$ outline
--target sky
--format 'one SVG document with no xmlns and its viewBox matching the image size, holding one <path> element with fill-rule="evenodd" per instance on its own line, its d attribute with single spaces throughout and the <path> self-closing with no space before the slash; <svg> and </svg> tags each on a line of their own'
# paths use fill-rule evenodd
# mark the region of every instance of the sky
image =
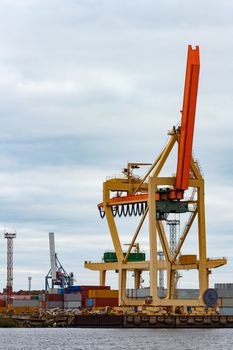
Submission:
<svg viewBox="0 0 233 350">
<path fill-rule="evenodd" d="M 206 203 L 207 249 L 209 257 L 228 257 L 228 266 L 214 270 L 210 282 L 232 282 L 233 258 L 232 216 L 233 208 L 233 165 L 232 161 L 233 141 L 233 109 L 232 88 L 233 66 L 233 1 L 131 0 L 120 1 L 110 0 L 24 0 L 20 1 L 0 0 L 0 219 L 0 290 L 6 285 L 6 242 L 4 238 L 4 231 L 17 231 L 17 237 L 14 241 L 14 289 L 28 289 L 28 276 L 32 276 L 32 289 L 44 288 L 44 277 L 49 269 L 48 232 L 54 231 L 58 256 L 67 271 L 74 271 L 77 284 L 98 284 L 98 273 L 83 269 L 84 261 L 101 261 L 104 251 L 113 248 L 106 222 L 100 219 L 96 205 L 102 201 L 102 184 L 108 176 L 119 174 L 128 162 L 153 162 L 166 141 L 168 130 L 179 122 L 182 103 L 187 50 L 188 44 L 200 46 L 201 67 L 194 141 L 194 153 L 200 162 L 206 182 Z M 130 222 L 122 236 L 123 243 L 128 243 L 131 237 L 128 228 L 135 226 L 135 222 Z M 110 273 L 106 282 L 117 287 L 117 275 Z M 192 253 L 191 247 L 196 240 L 195 232 L 184 252 Z M 195 287 L 191 274 L 182 286 Z M 145 231 L 141 245 L 142 249 L 148 251 Z M 124 228 L 124 221 L 118 224 Z"/>
</svg>

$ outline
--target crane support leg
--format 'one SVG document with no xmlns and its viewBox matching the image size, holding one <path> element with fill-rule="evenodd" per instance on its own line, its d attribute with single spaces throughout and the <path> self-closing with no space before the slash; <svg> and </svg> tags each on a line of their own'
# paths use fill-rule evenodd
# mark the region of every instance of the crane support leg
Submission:
<svg viewBox="0 0 233 350">
<path fill-rule="evenodd" d="M 205 217 L 204 196 L 204 181 L 202 180 L 198 189 L 198 224 L 199 246 L 199 283 L 200 297 L 202 296 L 204 292 L 208 287 L 208 273 L 206 257 L 206 236 Z"/>
<path fill-rule="evenodd" d="M 157 273 L 158 269 L 157 264 L 157 236 L 156 219 L 155 215 L 156 209 L 156 202 L 154 201 L 155 183 L 154 178 L 150 177 L 148 183 L 148 190 L 149 194 L 148 198 L 149 216 L 149 229 L 150 251 L 150 294 L 152 298 L 152 304 L 158 304 L 157 283 Z"/>
<path fill-rule="evenodd" d="M 135 270 L 134 275 L 134 287 L 135 289 L 139 289 L 140 287 L 141 271 L 139 270 Z"/>
<path fill-rule="evenodd" d="M 99 283 L 100 281 L 100 286 L 105 286 L 106 282 L 106 270 L 100 270 L 99 273 L 100 280 Z"/>
</svg>

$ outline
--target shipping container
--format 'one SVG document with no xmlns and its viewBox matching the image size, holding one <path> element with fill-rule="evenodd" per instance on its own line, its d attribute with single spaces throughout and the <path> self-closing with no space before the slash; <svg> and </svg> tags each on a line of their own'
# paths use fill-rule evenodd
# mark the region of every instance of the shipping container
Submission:
<svg viewBox="0 0 233 350">
<path fill-rule="evenodd" d="M 45 294 L 40 294 L 39 297 L 40 302 L 41 301 L 45 301 Z"/>
<path fill-rule="evenodd" d="M 31 295 L 13 295 L 13 299 L 16 300 L 31 300 Z"/>
<path fill-rule="evenodd" d="M 144 288 L 136 289 L 127 289 L 126 291 L 126 295 L 130 298 L 146 298 L 150 296 L 150 288 L 148 287 Z"/>
<path fill-rule="evenodd" d="M 20 313 L 24 312 L 31 313 L 38 312 L 38 308 L 34 307 L 20 307 L 14 306 L 16 307 L 13 307 L 14 312 L 16 313 Z"/>
<path fill-rule="evenodd" d="M 220 306 L 225 307 L 232 307 L 233 309 L 233 298 L 221 298 L 217 299 L 220 301 L 219 304 Z"/>
<path fill-rule="evenodd" d="M 100 290 L 105 289 L 110 290 L 110 286 L 102 286 L 94 285 L 90 285 L 88 286 L 80 286 L 81 290 L 82 291 L 91 290 L 89 289 L 94 290 Z"/>
<path fill-rule="evenodd" d="M 89 290 L 88 293 L 88 298 L 118 298 L 118 290 Z"/>
<path fill-rule="evenodd" d="M 126 291 L 126 295 L 130 298 L 149 298 L 151 294 L 150 293 L 150 288 L 148 287 L 144 287 L 146 288 L 134 289 L 127 289 Z M 158 288 L 158 295 L 159 297 L 164 298 L 166 295 L 166 289 L 164 289 Z"/>
<path fill-rule="evenodd" d="M 81 301 L 65 301 L 64 304 L 64 308 L 67 309 L 80 309 L 81 307 Z"/>
<path fill-rule="evenodd" d="M 64 288 L 58 288 L 58 289 L 57 293 L 60 294 L 64 294 Z"/>
<path fill-rule="evenodd" d="M 86 299 L 82 299 L 82 308 L 89 308 L 88 303 L 88 298 L 84 298 Z"/>
<path fill-rule="evenodd" d="M 63 301 L 64 299 L 64 295 L 58 294 L 47 294 L 46 297 L 46 301 Z"/>
<path fill-rule="evenodd" d="M 81 286 L 82 300 L 82 307 L 85 308 L 87 307 L 87 303 L 88 295 L 89 290 L 110 290 L 110 286 L 102 286 L 93 285 L 89 286 Z"/>
<path fill-rule="evenodd" d="M 215 289 L 233 289 L 233 283 L 215 283 L 214 286 Z"/>
<path fill-rule="evenodd" d="M 88 298 L 87 301 L 87 305 L 86 303 L 87 308 L 89 308 L 93 307 L 93 299 L 92 298 Z"/>
<path fill-rule="evenodd" d="M 13 300 L 13 306 L 16 307 L 35 307 L 39 308 L 39 301 L 37 300 Z"/>
<path fill-rule="evenodd" d="M 126 291 L 126 295 L 130 298 L 146 298 L 150 297 L 150 288 L 148 287 L 144 287 L 146 288 L 134 289 L 127 289 Z M 166 291 L 167 290 L 158 288 L 158 296 L 160 297 L 164 297 L 166 295 Z"/>
<path fill-rule="evenodd" d="M 64 301 L 77 301 L 81 302 L 82 298 L 82 294 L 79 292 L 78 293 L 66 294 L 64 294 Z"/>
<path fill-rule="evenodd" d="M 92 299 L 93 301 L 93 307 L 99 307 L 112 306 L 112 307 L 114 306 L 118 306 L 118 298 L 111 298 L 113 299 L 107 298 L 99 298 L 97 299 Z"/>
<path fill-rule="evenodd" d="M 39 306 L 41 309 L 46 309 L 46 301 L 40 301 Z"/>
<path fill-rule="evenodd" d="M 83 296 L 82 297 L 82 301 L 81 301 L 83 309 L 84 308 L 88 307 L 87 306 L 87 302 L 88 298 Z"/>
<path fill-rule="evenodd" d="M 176 291 L 177 299 L 184 299 L 182 300 L 190 299 L 194 299 L 194 300 L 199 298 L 199 289 L 177 289 Z M 146 298 L 150 297 L 150 288 L 148 287 L 144 287 L 146 288 L 134 289 L 127 289 L 126 291 L 126 295 L 130 298 Z M 165 297 L 167 292 L 167 290 L 158 288 L 158 296 L 161 298 Z"/>
<path fill-rule="evenodd" d="M 64 292 L 64 294 L 77 294 L 83 292 L 80 290 L 72 290 L 66 289 Z"/>
<path fill-rule="evenodd" d="M 176 291 L 177 299 L 187 300 L 188 299 L 195 300 L 199 298 L 199 289 L 177 289 Z"/>
<path fill-rule="evenodd" d="M 227 288 L 223 289 L 225 288 L 220 289 L 222 288 L 218 288 L 216 289 L 218 297 L 221 298 L 233 298 L 233 289 Z"/>
<path fill-rule="evenodd" d="M 81 291 L 81 287 L 79 286 L 71 286 L 69 287 L 65 289 L 64 288 L 64 293 L 68 294 L 71 293 L 76 292 L 80 292 Z"/>
<path fill-rule="evenodd" d="M 0 307 L 5 307 L 6 305 L 6 301 L 4 300 L 0 300 Z"/>
<path fill-rule="evenodd" d="M 46 308 L 49 309 L 54 308 L 58 308 L 63 309 L 64 307 L 64 302 L 62 301 L 46 301 Z"/>
</svg>

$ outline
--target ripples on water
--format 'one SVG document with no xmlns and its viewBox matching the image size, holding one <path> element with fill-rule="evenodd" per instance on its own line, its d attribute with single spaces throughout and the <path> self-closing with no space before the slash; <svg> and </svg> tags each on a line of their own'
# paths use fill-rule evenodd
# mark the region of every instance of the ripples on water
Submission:
<svg viewBox="0 0 233 350">
<path fill-rule="evenodd" d="M 204 349 L 208 349 L 213 350 L 217 349 L 226 350 L 233 350 L 233 329 L 170 329 L 131 329 L 61 329 L 2 329 L 0 331 L 0 350 L 11 350 L 85 350 L 122 349 L 129 350 L 134 349 L 157 350 L 181 349 L 179 350 Z"/>
</svg>

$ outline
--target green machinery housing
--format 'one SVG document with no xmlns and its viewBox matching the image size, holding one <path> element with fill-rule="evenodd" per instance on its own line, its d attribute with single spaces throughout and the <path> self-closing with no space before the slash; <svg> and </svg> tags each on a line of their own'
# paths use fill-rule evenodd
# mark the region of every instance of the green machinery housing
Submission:
<svg viewBox="0 0 233 350">
<path fill-rule="evenodd" d="M 134 262 L 141 261 L 145 261 L 146 259 L 146 254 L 141 252 L 133 252 L 129 254 L 128 261 Z M 103 257 L 103 261 L 106 262 L 117 262 L 117 257 L 115 252 L 105 252 Z M 126 252 L 123 252 L 123 255 L 126 256 Z"/>
</svg>

